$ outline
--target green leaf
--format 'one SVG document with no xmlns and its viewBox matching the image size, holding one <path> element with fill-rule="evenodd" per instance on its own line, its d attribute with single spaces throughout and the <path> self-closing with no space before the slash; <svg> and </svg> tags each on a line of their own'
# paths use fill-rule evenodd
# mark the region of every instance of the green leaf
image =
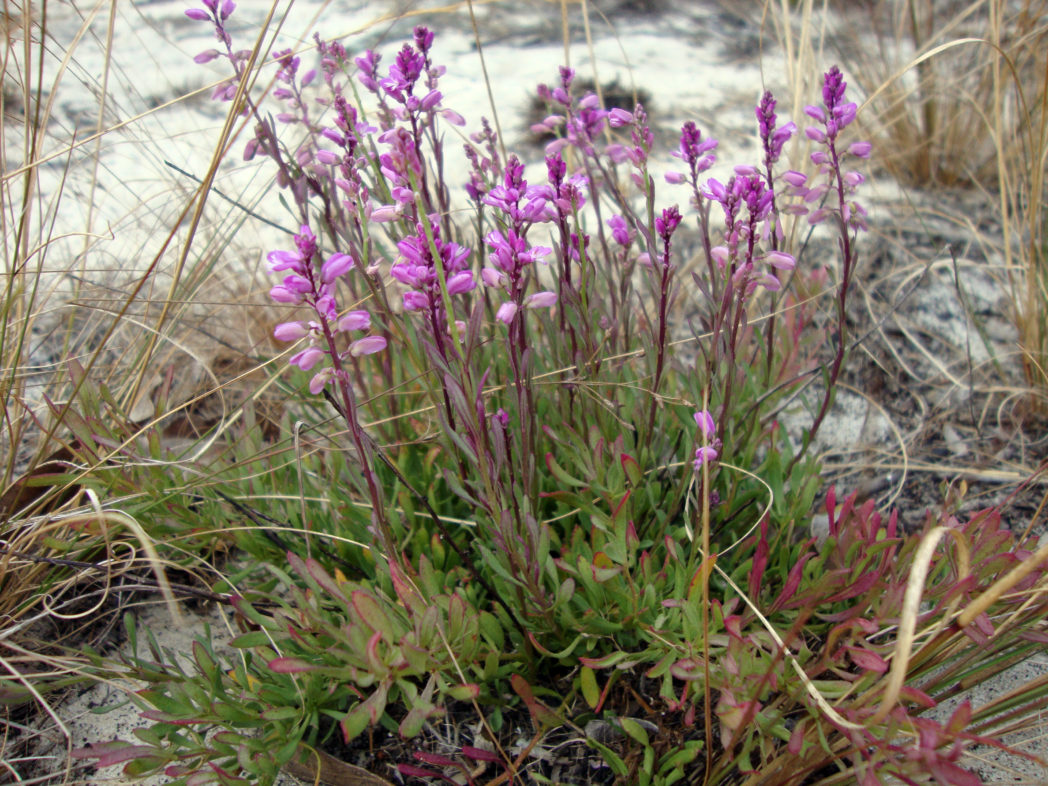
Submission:
<svg viewBox="0 0 1048 786">
<path fill-rule="evenodd" d="M 635 719 L 627 717 L 621 717 L 619 721 L 623 731 L 636 741 L 647 748 L 650 744 L 648 735 L 646 731 Z"/>
<path fill-rule="evenodd" d="M 587 739 L 586 744 L 597 750 L 616 776 L 624 778 L 629 774 L 628 768 L 623 760 L 608 747 L 592 739 Z"/>
<path fill-rule="evenodd" d="M 552 453 L 546 453 L 545 458 L 545 462 L 548 469 L 551 473 L 560 483 L 577 488 L 586 488 L 590 485 L 570 475 L 565 469 L 560 466 L 554 458 Z"/>
<path fill-rule="evenodd" d="M 229 646 L 241 649 L 247 649 L 262 646 L 268 646 L 270 643 L 270 635 L 265 631 L 251 631 L 240 635 L 229 642 Z"/>
<path fill-rule="evenodd" d="M 599 703 L 600 697 L 600 690 L 596 680 L 596 676 L 594 670 L 587 666 L 583 666 L 580 671 L 580 688 L 584 698 L 591 709 L 595 709 Z"/>
<path fill-rule="evenodd" d="M 261 715 L 262 719 L 269 721 L 276 721 L 293 719 L 299 717 L 302 711 L 297 707 L 273 707 L 262 711 Z"/>
<path fill-rule="evenodd" d="M 450 687 L 444 692 L 450 697 L 457 700 L 464 701 L 476 699 L 480 694 L 480 687 L 475 683 L 469 683 Z"/>
<path fill-rule="evenodd" d="M 395 632 L 387 612 L 375 598 L 363 590 L 357 590 L 352 593 L 352 605 L 357 614 L 364 623 L 375 632 L 380 632 L 388 642 L 393 642 L 395 638 Z"/>
</svg>

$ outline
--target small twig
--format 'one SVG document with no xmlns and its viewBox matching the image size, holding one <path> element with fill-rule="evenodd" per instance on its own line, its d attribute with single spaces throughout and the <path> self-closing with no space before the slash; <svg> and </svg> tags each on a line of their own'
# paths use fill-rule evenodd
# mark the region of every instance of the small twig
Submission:
<svg viewBox="0 0 1048 786">
<path fill-rule="evenodd" d="M 249 216 L 284 233 L 294 236 L 295 232 L 271 220 L 267 219 L 244 205 L 240 201 L 228 196 L 218 189 L 212 186 L 209 190 L 216 195 L 234 206 Z M 169 167 L 198 184 L 203 183 L 200 179 L 170 161 L 165 160 L 164 164 Z"/>
</svg>

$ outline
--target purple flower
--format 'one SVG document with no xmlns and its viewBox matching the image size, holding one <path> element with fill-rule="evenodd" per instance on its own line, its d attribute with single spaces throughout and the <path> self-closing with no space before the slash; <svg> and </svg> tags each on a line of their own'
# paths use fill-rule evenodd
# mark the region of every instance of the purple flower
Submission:
<svg viewBox="0 0 1048 786">
<path fill-rule="evenodd" d="M 336 253 L 330 257 L 322 266 L 321 271 L 321 281 L 325 284 L 331 284 L 340 277 L 346 274 L 355 264 L 354 259 L 350 255 L 342 253 Z"/>
<path fill-rule="evenodd" d="M 616 215 L 610 218 L 606 222 L 611 229 L 613 239 L 621 246 L 625 248 L 630 246 L 632 242 L 632 235 L 625 220 L 622 216 Z"/>
<path fill-rule="evenodd" d="M 368 336 L 357 340 L 352 343 L 349 348 L 349 354 L 354 357 L 376 353 L 385 349 L 387 345 L 386 339 L 381 336 Z"/>
<path fill-rule="evenodd" d="M 273 334 L 277 340 L 289 342 L 299 340 L 310 334 L 310 328 L 301 322 L 279 323 L 274 329 Z"/>
<path fill-rule="evenodd" d="M 632 113 L 620 108 L 612 108 L 608 114 L 608 121 L 611 126 L 617 128 L 633 124 L 635 119 Z"/>
<path fill-rule="evenodd" d="M 718 458 L 718 451 L 710 445 L 699 447 L 695 452 L 695 457 L 693 463 L 694 471 L 700 471 L 703 464 L 712 462 Z"/>
<path fill-rule="evenodd" d="M 695 450 L 693 465 L 695 471 L 699 471 L 702 465 L 716 460 L 719 456 L 720 440 L 716 440 L 716 424 L 709 410 L 701 410 L 692 414 L 705 444 Z"/>
<path fill-rule="evenodd" d="M 793 256 L 785 252 L 773 250 L 768 252 L 765 256 L 765 261 L 772 267 L 776 269 L 789 271 L 794 269 L 796 265 L 796 261 Z"/>
<path fill-rule="evenodd" d="M 536 308 L 551 307 L 557 303 L 557 293 L 550 291 L 534 292 L 526 298 L 525 303 L 528 308 Z"/>
<path fill-rule="evenodd" d="M 475 286 L 472 273 L 468 268 L 467 260 L 470 250 L 440 237 L 436 216 L 430 216 L 432 243 L 426 233 L 426 228 L 421 223 L 416 226 L 416 234 L 401 240 L 398 245 L 401 256 L 399 261 L 391 267 L 390 274 L 398 281 L 411 287 L 412 291 L 403 293 L 403 303 L 406 310 L 441 310 L 442 298 L 433 250 L 439 254 L 449 295 L 471 291 Z"/>
<path fill-rule="evenodd" d="M 865 141 L 851 143 L 847 149 L 850 154 L 860 158 L 869 158 L 872 148 L 872 143 Z"/>
<path fill-rule="evenodd" d="M 682 217 L 677 206 L 675 205 L 663 210 L 661 216 L 656 217 L 655 222 L 656 233 L 666 242 L 669 242 L 670 238 L 682 221 Z"/>
<path fill-rule="evenodd" d="M 337 324 L 337 330 L 341 332 L 346 332 L 352 330 L 368 330 L 371 324 L 369 312 L 362 310 L 355 310 L 349 312 L 340 318 Z"/>
<path fill-rule="evenodd" d="M 693 121 L 689 121 L 684 124 L 681 131 L 679 148 L 670 155 L 684 161 L 688 166 L 688 176 L 693 185 L 697 185 L 697 176 L 711 167 L 715 160 L 715 156 L 712 152 L 718 145 L 718 141 L 712 138 L 702 139 L 701 132 Z"/>
<path fill-rule="evenodd" d="M 278 250 L 270 252 L 267 256 L 272 272 L 291 271 L 280 284 L 271 289 L 270 295 L 276 302 L 311 306 L 319 321 L 279 323 L 274 330 L 274 336 L 280 341 L 297 341 L 310 335 L 312 343 L 324 338 L 330 343 L 328 349 L 322 349 L 313 344 L 292 356 L 288 362 L 308 372 L 326 357 L 337 352 L 332 342 L 332 334 L 352 330 L 367 330 L 370 326 L 370 315 L 363 310 L 351 311 L 339 319 L 335 285 L 339 277 L 348 273 L 355 263 L 350 255 L 343 253 L 332 254 L 318 269 L 316 263 L 318 256 L 317 239 L 308 226 L 303 225 L 295 236 L 296 251 Z M 336 364 L 343 358 L 378 351 L 386 345 L 383 337 L 366 337 L 355 342 L 335 357 Z M 324 369 L 313 378 L 309 388 L 315 393 L 331 379 L 330 369 Z"/>
<path fill-rule="evenodd" d="M 316 364 L 322 360 L 326 353 L 318 347 L 309 347 L 292 356 L 289 361 L 290 364 L 297 366 L 305 371 L 311 370 Z"/>
<path fill-rule="evenodd" d="M 496 319 L 507 325 L 511 323 L 518 310 L 517 304 L 510 302 L 504 302 L 498 309 L 495 315 Z"/>
<path fill-rule="evenodd" d="M 694 413 L 693 417 L 703 436 L 706 441 L 710 441 L 716 436 L 716 425 L 712 415 L 708 410 L 702 410 Z"/>
<path fill-rule="evenodd" d="M 413 33 L 415 45 L 419 52 L 423 54 L 427 53 L 431 47 L 434 39 L 434 33 L 424 26 L 419 25 L 414 28 Z"/>
<path fill-rule="evenodd" d="M 357 57 L 354 61 L 358 68 L 358 79 L 365 88 L 372 92 L 377 92 L 379 87 L 377 76 L 378 65 L 381 59 L 381 55 L 371 50 L 367 50 L 364 55 Z"/>
<path fill-rule="evenodd" d="M 765 156 L 765 166 L 769 167 L 779 159 L 783 146 L 792 136 L 796 129 L 795 123 L 790 122 L 779 128 L 776 128 L 777 116 L 775 112 L 776 100 L 770 91 L 766 91 L 756 109 L 760 136 Z"/>
</svg>

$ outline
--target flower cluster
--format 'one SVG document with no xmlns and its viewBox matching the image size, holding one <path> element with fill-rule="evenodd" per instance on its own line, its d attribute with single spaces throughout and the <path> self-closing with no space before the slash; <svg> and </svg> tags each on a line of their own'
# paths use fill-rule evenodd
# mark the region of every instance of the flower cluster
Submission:
<svg viewBox="0 0 1048 786">
<path fill-rule="evenodd" d="M 185 15 L 192 20 L 212 22 L 216 37 L 225 50 L 211 49 L 199 53 L 193 58 L 195 63 L 202 64 L 207 63 L 219 57 L 224 57 L 230 61 L 237 76 L 220 82 L 214 89 L 211 96 L 212 100 L 231 101 L 237 93 L 239 78 L 251 52 L 244 50 L 233 52 L 232 47 L 232 39 L 225 27 L 226 21 L 236 8 L 235 0 L 202 0 L 204 8 L 190 8 L 185 11 Z"/>
<path fill-rule="evenodd" d="M 489 258 L 492 265 L 481 270 L 481 278 L 487 286 L 503 288 L 509 295 L 509 299 L 501 304 L 496 314 L 496 318 L 508 325 L 512 322 L 520 307 L 548 307 L 556 304 L 557 294 L 550 291 L 537 292 L 525 297 L 525 272 L 529 265 L 550 253 L 552 249 L 541 246 L 530 246 L 526 238 L 527 232 L 534 223 L 548 220 L 550 208 L 547 197 L 555 196 L 550 189 L 529 186 L 523 176 L 525 167 L 515 156 L 511 156 L 506 164 L 503 184 L 494 186 L 483 198 L 483 203 L 495 208 L 506 221 L 505 228 L 492 230 L 484 239 L 491 250 Z"/>
<path fill-rule="evenodd" d="M 278 303 L 309 306 L 316 315 L 316 320 L 279 323 L 274 330 L 274 336 L 280 341 L 295 341 L 308 337 L 310 345 L 292 356 L 288 362 L 307 372 L 327 357 L 331 359 L 332 366 L 321 369 L 310 382 L 310 391 L 317 394 L 337 373 L 345 359 L 379 352 L 387 346 L 385 337 L 372 335 L 354 340 L 343 350 L 337 351 L 334 339 L 336 333 L 370 330 L 370 316 L 367 311 L 355 310 L 339 316 L 336 294 L 337 280 L 350 271 L 356 262 L 348 253 L 334 253 L 318 266 L 315 262 L 320 258 L 316 237 L 306 224 L 295 237 L 296 250 L 274 250 L 267 255 L 271 272 L 289 271 L 280 284 L 271 288 L 270 297 Z"/>
<path fill-rule="evenodd" d="M 424 116 L 432 116 L 439 113 L 443 118 L 454 125 L 461 126 L 465 124 L 464 118 L 453 110 L 441 108 L 442 95 L 438 88 L 438 80 L 446 71 L 446 67 L 434 65 L 429 55 L 435 35 L 425 26 L 417 26 L 414 30 L 413 44 L 405 44 L 395 57 L 385 76 L 380 76 L 378 68 L 381 56 L 370 49 L 354 60 L 358 68 L 358 79 L 363 86 L 378 97 L 382 105 L 381 119 L 383 130 L 391 129 L 393 120 L 416 122 Z M 392 107 L 386 99 L 392 99 Z"/>
<path fill-rule="evenodd" d="M 695 471 L 701 470 L 702 466 L 718 459 L 722 441 L 716 438 L 716 423 L 708 410 L 702 410 L 694 413 L 693 417 L 698 427 L 702 440 L 701 445 L 695 450 L 693 465 Z"/>
<path fill-rule="evenodd" d="M 838 214 L 844 225 L 859 230 L 867 229 L 865 209 L 858 203 L 847 199 L 866 178 L 860 171 L 842 169 L 843 161 L 849 157 L 865 159 L 869 157 L 873 145 L 865 141 L 853 142 L 843 151 L 839 150 L 837 143 L 840 132 L 855 120 L 857 109 L 856 103 L 845 101 L 846 83 L 838 67 L 834 66 L 824 77 L 823 96 L 824 107 L 810 105 L 805 107 L 805 113 L 821 125 L 805 128 L 806 137 L 825 147 L 812 153 L 811 158 L 824 182 L 809 188 L 799 180 L 793 183 L 797 192 L 802 194 L 806 203 L 822 202 L 826 193 L 832 189 L 837 191 L 838 207 L 822 205 L 810 213 L 808 219 L 811 224 L 819 223 L 832 214 Z"/>
<path fill-rule="evenodd" d="M 560 67 L 560 85 L 552 89 L 545 85 L 539 85 L 538 94 L 541 99 L 552 105 L 559 105 L 564 112 L 551 114 L 540 123 L 532 126 L 532 130 L 538 133 L 552 133 L 564 125 L 564 135 L 548 144 L 545 153 L 553 154 L 568 146 L 574 147 L 585 154 L 591 154 L 594 149 L 594 142 L 603 130 L 609 117 L 609 112 L 601 107 L 599 97 L 593 93 L 589 93 L 577 102 L 573 101 L 570 92 L 575 73 L 572 68 Z M 616 121 L 623 119 L 616 115 Z"/>
<path fill-rule="evenodd" d="M 714 152 L 718 145 L 718 140 L 711 138 L 703 139 L 700 131 L 693 121 L 687 121 L 682 128 L 679 146 L 671 155 L 685 162 L 687 169 L 687 173 L 673 172 L 667 173 L 665 177 L 670 184 L 690 183 L 693 188 L 698 188 L 698 175 L 712 167 L 716 159 Z"/>
<path fill-rule="evenodd" d="M 403 294 L 403 304 L 406 311 L 425 311 L 436 315 L 441 309 L 443 304 L 437 260 L 438 256 L 448 295 L 463 294 L 476 288 L 468 262 L 470 250 L 453 242 L 442 240 L 435 216 L 430 216 L 429 231 L 433 238 L 427 237 L 427 227 L 421 223 L 416 225 L 416 234 L 399 241 L 400 260 L 393 265 L 390 272 L 393 278 L 411 288 Z"/>
<path fill-rule="evenodd" d="M 780 281 L 773 272 L 756 270 L 755 264 L 762 261 L 775 271 L 791 271 L 796 265 L 793 255 L 773 249 L 760 254 L 757 248 L 757 241 L 767 237 L 773 229 L 771 223 L 776 219 L 772 211 L 774 192 L 766 186 L 764 179 L 753 167 L 741 166 L 735 169 L 736 174 L 724 184 L 712 178 L 707 181 L 705 197 L 721 204 L 725 217 L 725 245 L 711 248 L 711 254 L 721 270 L 727 269 L 731 271 L 733 287 L 749 296 L 759 285 L 773 292 L 780 289 Z"/>
<path fill-rule="evenodd" d="M 765 91 L 756 109 L 756 114 L 758 121 L 758 129 L 764 155 L 764 162 L 766 169 L 770 173 L 772 165 L 778 161 L 781 155 L 783 147 L 796 131 L 796 125 L 791 121 L 777 128 L 776 100 L 770 91 Z"/>
</svg>

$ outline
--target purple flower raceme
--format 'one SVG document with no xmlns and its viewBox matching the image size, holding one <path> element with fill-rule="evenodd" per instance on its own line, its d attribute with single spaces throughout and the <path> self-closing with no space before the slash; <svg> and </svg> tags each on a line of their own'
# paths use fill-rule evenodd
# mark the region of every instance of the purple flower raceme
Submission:
<svg viewBox="0 0 1048 786">
<path fill-rule="evenodd" d="M 319 255 L 316 237 L 308 226 L 303 225 L 295 238 L 295 251 L 275 250 L 266 255 L 271 272 L 286 272 L 282 282 L 271 289 L 271 298 L 278 303 L 309 306 L 316 316 L 315 320 L 279 323 L 274 330 L 274 337 L 281 341 L 297 341 L 308 337 L 309 345 L 291 357 L 288 362 L 308 372 L 328 358 L 332 364 L 320 369 L 310 382 L 310 392 L 319 393 L 328 382 L 332 381 L 346 359 L 379 352 L 386 347 L 386 339 L 380 336 L 367 336 L 351 341 L 345 349 L 340 351 L 335 348 L 335 334 L 370 330 L 370 313 L 362 310 L 350 311 L 340 316 L 338 310 L 336 286 L 338 279 L 350 271 L 356 262 L 348 253 L 334 253 L 317 266 Z"/>
<path fill-rule="evenodd" d="M 687 169 L 687 173 L 671 172 L 666 174 L 666 181 L 672 184 L 690 183 L 694 188 L 698 188 L 698 175 L 712 167 L 716 159 L 714 152 L 718 145 L 718 140 L 711 138 L 702 139 L 701 132 L 693 121 L 688 121 L 682 126 L 679 148 L 670 155 L 685 162 Z"/>
<path fill-rule="evenodd" d="M 410 122 L 413 126 L 424 116 L 432 117 L 438 114 L 453 125 L 462 126 L 466 122 L 457 112 L 441 107 L 442 95 L 438 88 L 439 77 L 445 73 L 445 67 L 433 65 L 429 56 L 435 35 L 425 26 L 418 26 L 414 29 L 413 44 L 405 44 L 397 54 L 385 77 L 380 76 L 378 68 L 381 55 L 369 50 L 355 60 L 358 70 L 357 78 L 363 86 L 378 97 L 382 105 L 382 125 L 385 130 L 391 129 L 393 119 Z M 386 99 L 391 99 L 396 106 L 390 106 Z"/>
<path fill-rule="evenodd" d="M 482 280 L 488 287 L 500 287 L 508 293 L 510 299 L 500 305 L 495 318 L 510 325 L 521 306 L 533 308 L 552 306 L 556 301 L 556 294 L 551 292 L 536 293 L 525 298 L 525 272 L 528 266 L 549 254 L 552 248 L 529 245 L 526 234 L 533 223 L 548 220 L 550 209 L 548 199 L 554 203 L 554 210 L 571 209 L 572 200 L 582 197 L 573 191 L 554 194 L 550 188 L 530 187 L 523 176 L 524 166 L 514 155 L 506 162 L 504 182 L 490 189 L 483 199 L 483 203 L 494 208 L 508 220 L 504 228 L 492 230 L 484 239 L 491 250 L 488 258 L 492 264 L 481 271 Z M 568 200 L 566 205 L 557 204 L 562 200 Z"/>
<path fill-rule="evenodd" d="M 766 91 L 756 109 L 756 114 L 758 119 L 759 133 L 765 157 L 765 166 L 769 168 L 779 160 L 784 145 L 793 135 L 796 131 L 796 126 L 793 122 L 789 122 L 782 126 L 776 128 L 777 118 L 775 110 L 776 100 L 770 91 Z"/>
<path fill-rule="evenodd" d="M 239 81 L 244 65 L 250 56 L 250 51 L 244 50 L 233 52 L 232 47 L 232 39 L 225 26 L 226 21 L 235 10 L 237 4 L 232 0 L 202 0 L 203 8 L 190 8 L 185 11 L 185 15 L 192 20 L 211 22 L 214 26 L 216 38 L 225 49 L 225 53 L 215 49 L 205 50 L 194 57 L 194 63 L 204 64 L 218 57 L 224 57 L 229 60 L 237 76 L 220 82 L 213 91 L 211 96 L 212 100 L 231 101 L 237 93 Z"/>
<path fill-rule="evenodd" d="M 404 309 L 410 311 L 425 311 L 438 318 L 443 310 L 443 302 L 434 249 L 439 256 L 448 295 L 461 294 L 475 289 L 475 281 L 468 265 L 469 249 L 441 238 L 435 215 L 430 217 L 429 229 L 432 235 L 432 243 L 426 233 L 426 227 L 420 223 L 416 227 L 416 234 L 402 240 L 397 244 L 401 259 L 391 267 L 391 277 L 411 288 L 403 294 Z"/>
<path fill-rule="evenodd" d="M 747 297 L 759 287 L 778 292 L 782 285 L 774 272 L 757 270 L 756 263 L 763 262 L 775 271 L 788 271 L 794 269 L 795 261 L 792 255 L 774 248 L 763 252 L 757 244 L 768 238 L 775 229 L 770 225 L 775 219 L 773 208 L 774 192 L 766 186 L 764 178 L 752 167 L 736 167 L 736 173 L 725 185 L 712 178 L 707 181 L 704 197 L 719 202 L 725 214 L 725 244 L 711 248 L 711 255 L 719 269 L 731 268 L 732 285 Z"/>
<path fill-rule="evenodd" d="M 842 130 L 855 121 L 857 104 L 845 100 L 846 83 L 838 67 L 834 66 L 824 76 L 823 107 L 808 105 L 804 112 L 820 124 L 805 128 L 806 136 L 824 148 L 813 152 L 810 157 L 825 181 L 805 190 L 803 199 L 808 203 L 821 202 L 824 195 L 832 189 L 837 191 L 838 206 L 820 206 L 809 214 L 809 223 L 818 224 L 834 213 L 839 214 L 844 225 L 859 230 L 866 230 L 866 210 L 857 202 L 847 199 L 866 179 L 860 171 L 843 169 L 844 162 L 850 157 L 864 159 L 869 157 L 872 147 L 868 141 L 854 142 L 841 151 L 838 145 L 838 138 Z M 795 186 L 800 192 L 804 186 Z"/>
</svg>

